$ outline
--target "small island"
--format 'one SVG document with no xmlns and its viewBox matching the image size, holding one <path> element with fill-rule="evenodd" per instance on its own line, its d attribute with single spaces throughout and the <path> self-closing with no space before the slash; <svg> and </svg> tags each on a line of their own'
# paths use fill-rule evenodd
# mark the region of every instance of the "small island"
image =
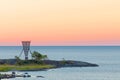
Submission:
<svg viewBox="0 0 120 80">
<path fill-rule="evenodd" d="M 86 62 L 80 61 L 68 60 L 64 60 L 64 59 L 59 61 L 55 60 L 48 60 L 48 59 L 47 55 L 43 55 L 40 53 L 36 51 L 35 50 L 32 54 L 32 59 L 28 60 L 21 60 L 19 57 L 15 56 L 15 59 L 1 59 L 0 62 L 0 71 L 33 71 L 44 70 L 56 68 L 67 67 L 98 67 L 98 65 L 96 64 Z"/>
<path fill-rule="evenodd" d="M 47 56 L 48 55 L 44 55 L 36 51 L 35 51 L 30 55 L 32 55 L 32 59 L 24 60 L 21 59 L 17 56 L 15 56 L 15 59 L 0 59 L 0 70 L 1 72 L 14 71 L 40 71 L 56 68 L 71 67 L 98 67 L 98 65 L 96 64 L 85 62 L 81 61 L 67 60 L 64 59 L 59 61 L 55 60 L 49 60 Z M 1 75 L 0 73 L 0 78 L 12 78 L 20 76 L 18 77 L 24 77 L 24 75 L 11 75 L 13 74 L 9 75 L 7 74 L 3 74 Z"/>
</svg>

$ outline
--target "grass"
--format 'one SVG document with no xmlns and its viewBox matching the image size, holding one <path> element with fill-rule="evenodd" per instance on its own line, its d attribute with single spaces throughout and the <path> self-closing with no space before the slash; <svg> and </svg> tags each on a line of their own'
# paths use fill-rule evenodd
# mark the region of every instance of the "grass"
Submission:
<svg viewBox="0 0 120 80">
<path fill-rule="evenodd" d="M 35 64 L 37 65 L 33 64 L 29 64 L 31 65 L 20 65 L 22 66 L 14 65 L 0 65 L 0 71 L 4 71 L 2 72 L 15 70 L 22 71 L 26 71 L 35 70 L 48 69 L 55 68 L 55 66 L 51 65 L 39 65 Z"/>
</svg>

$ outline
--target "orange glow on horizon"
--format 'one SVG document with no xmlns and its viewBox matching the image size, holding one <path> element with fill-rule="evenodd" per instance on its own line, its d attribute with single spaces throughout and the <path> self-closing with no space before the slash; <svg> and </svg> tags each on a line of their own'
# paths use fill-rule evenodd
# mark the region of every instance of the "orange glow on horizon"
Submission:
<svg viewBox="0 0 120 80">
<path fill-rule="evenodd" d="M 61 45 L 90 45 L 120 45 L 120 0 L 0 0 L 0 45 L 19 45 L 21 41 L 26 40 L 30 40 L 32 43 L 32 45 Z"/>
</svg>

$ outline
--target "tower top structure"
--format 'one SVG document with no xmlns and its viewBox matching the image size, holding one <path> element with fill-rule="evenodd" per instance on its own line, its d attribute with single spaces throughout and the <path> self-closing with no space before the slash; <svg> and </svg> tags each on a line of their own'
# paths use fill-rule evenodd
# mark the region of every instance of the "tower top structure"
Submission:
<svg viewBox="0 0 120 80">
<path fill-rule="evenodd" d="M 22 41 L 22 45 L 23 47 L 22 51 L 20 55 L 21 57 L 21 55 L 24 51 L 25 59 L 26 60 L 28 60 L 28 56 L 29 52 L 31 53 L 30 49 L 30 45 L 31 41 Z"/>
</svg>

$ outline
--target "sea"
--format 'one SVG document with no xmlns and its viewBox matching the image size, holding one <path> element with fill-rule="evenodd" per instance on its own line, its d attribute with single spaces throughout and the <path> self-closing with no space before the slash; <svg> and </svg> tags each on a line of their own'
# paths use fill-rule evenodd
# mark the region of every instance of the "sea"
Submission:
<svg viewBox="0 0 120 80">
<path fill-rule="evenodd" d="M 24 73 L 26 72 L 33 76 L 29 78 L 22 78 L 4 79 L 7 80 L 120 80 L 120 46 L 32 46 L 30 47 L 32 52 L 35 51 L 37 51 L 43 54 L 48 55 L 48 59 L 55 60 L 64 60 L 62 59 L 68 60 L 72 60 L 83 61 L 97 64 L 100 66 L 98 67 L 70 67 L 62 68 L 52 69 L 45 71 L 33 71 L 17 72 L 20 73 Z M 1 46 L 0 49 L 0 59 L 4 59 L 13 58 L 16 56 L 19 56 L 22 50 L 22 46 Z M 35 76 L 43 76 L 46 78 L 38 78 Z M 23 59 L 24 59 L 24 54 L 22 54 L 20 58 Z M 29 58 L 30 60 L 31 56 L 29 53 Z M 0 73 L 4 73 L 5 72 L 0 72 Z"/>
</svg>

